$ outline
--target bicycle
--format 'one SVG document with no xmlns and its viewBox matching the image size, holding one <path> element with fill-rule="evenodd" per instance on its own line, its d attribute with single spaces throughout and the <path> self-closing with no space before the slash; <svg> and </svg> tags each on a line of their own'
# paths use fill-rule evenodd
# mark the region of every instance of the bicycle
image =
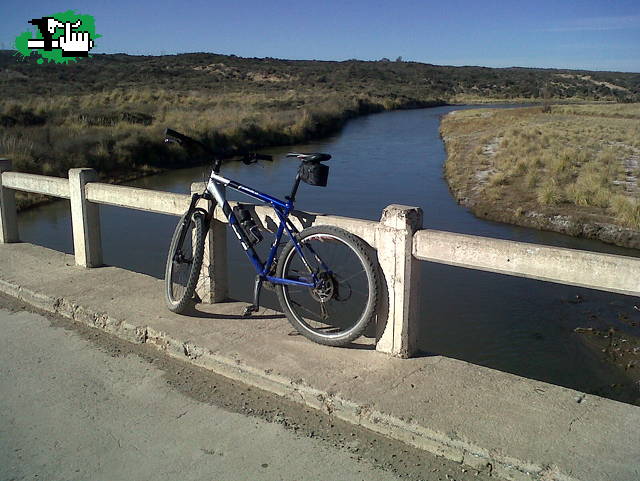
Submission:
<svg viewBox="0 0 640 481">
<path fill-rule="evenodd" d="M 259 310 L 260 293 L 264 282 L 275 288 L 279 303 L 288 320 L 299 333 L 318 343 L 334 346 L 343 346 L 358 338 L 376 315 L 380 288 L 378 267 L 370 251 L 361 239 L 338 227 L 318 225 L 298 230 L 288 217 L 294 209 L 295 198 L 301 181 L 314 186 L 327 186 L 329 167 L 323 163 L 332 157 L 327 153 L 289 153 L 285 157 L 296 157 L 300 163 L 291 191 L 284 201 L 224 177 L 220 173 L 222 162 L 207 146 L 183 134 L 167 128 L 164 141 L 200 147 L 213 157 L 213 166 L 204 191 L 200 194 L 194 192 L 188 209 L 177 224 L 169 249 L 165 274 L 165 297 L 168 308 L 175 313 L 183 312 L 194 295 L 203 260 L 205 235 L 212 221 L 216 204 L 220 205 L 228 223 L 256 271 L 253 294 L 253 303 L 244 310 L 243 317 L 248 317 Z M 264 239 L 255 221 L 242 203 L 232 209 L 226 199 L 226 188 L 230 188 L 273 208 L 279 223 L 266 260 L 262 261 L 253 247 Z M 272 156 L 252 153 L 241 158 L 247 166 L 261 160 L 272 161 Z M 210 201 L 208 209 L 196 206 L 201 198 Z M 285 234 L 289 240 L 280 251 L 281 241 Z"/>
</svg>

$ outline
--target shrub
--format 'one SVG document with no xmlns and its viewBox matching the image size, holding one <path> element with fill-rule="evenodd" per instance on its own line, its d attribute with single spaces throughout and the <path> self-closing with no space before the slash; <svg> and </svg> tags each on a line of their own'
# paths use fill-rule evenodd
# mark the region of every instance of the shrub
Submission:
<svg viewBox="0 0 640 481">
<path fill-rule="evenodd" d="M 562 190 L 553 179 L 549 179 L 540 186 L 537 191 L 537 199 L 540 204 L 548 206 L 552 206 L 560 204 L 564 199 L 563 195 Z"/>
<path fill-rule="evenodd" d="M 34 126 L 43 125 L 46 121 L 46 117 L 42 115 L 38 115 L 32 111 L 34 110 L 24 108 L 18 105 L 11 105 L 4 115 L 0 116 L 0 124 L 4 127 L 12 127 L 17 125 L 22 126 Z"/>
<path fill-rule="evenodd" d="M 540 180 L 541 176 L 539 172 L 535 170 L 531 170 L 526 174 L 525 179 L 525 185 L 529 188 L 533 189 L 533 188 L 537 187 L 538 184 Z"/>
<path fill-rule="evenodd" d="M 618 194 L 611 199 L 611 205 L 610 209 L 621 223 L 631 228 L 640 230 L 640 203 L 637 199 L 633 199 L 624 195 Z"/>
<path fill-rule="evenodd" d="M 498 186 L 507 185 L 509 182 L 509 176 L 507 173 L 503 172 L 495 172 L 497 173 L 492 174 L 489 179 L 489 183 L 494 186 Z"/>
</svg>

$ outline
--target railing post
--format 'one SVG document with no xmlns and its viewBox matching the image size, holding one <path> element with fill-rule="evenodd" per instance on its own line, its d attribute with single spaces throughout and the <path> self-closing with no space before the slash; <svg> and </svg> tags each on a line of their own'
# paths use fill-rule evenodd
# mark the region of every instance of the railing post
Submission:
<svg viewBox="0 0 640 481">
<path fill-rule="evenodd" d="M 388 316 L 385 328 L 376 345 L 378 351 L 404 358 L 410 357 L 416 351 L 416 328 L 418 303 L 419 281 L 417 260 L 412 255 L 413 234 L 422 227 L 422 208 L 399 205 L 390 205 L 383 210 L 378 233 L 377 246 L 379 263 L 385 278 L 388 295 Z"/>
<path fill-rule="evenodd" d="M 17 219 L 17 213 L 15 199 L 15 190 L 2 187 L 2 173 L 6 171 L 10 171 L 12 166 L 11 160 L 4 158 L 0 158 L 0 243 L 11 243 L 19 241 L 19 235 Z"/>
<path fill-rule="evenodd" d="M 85 185 L 98 179 L 96 170 L 87 168 L 69 169 L 69 187 L 71 208 L 73 239 L 76 265 L 87 267 L 96 267 L 101 266 L 103 262 L 102 257 L 101 236 L 99 212 L 99 206 L 86 200 Z"/>
<path fill-rule="evenodd" d="M 210 228 L 205 237 L 204 255 L 200 278 L 197 284 L 196 292 L 203 303 L 213 303 L 222 302 L 228 298 L 227 259 L 227 238 L 226 225 L 222 222 L 214 218 L 211 222 Z M 194 183 L 191 187 L 192 193 L 202 193 L 204 187 L 202 183 Z M 207 209 L 210 207 L 211 201 L 207 201 Z"/>
</svg>

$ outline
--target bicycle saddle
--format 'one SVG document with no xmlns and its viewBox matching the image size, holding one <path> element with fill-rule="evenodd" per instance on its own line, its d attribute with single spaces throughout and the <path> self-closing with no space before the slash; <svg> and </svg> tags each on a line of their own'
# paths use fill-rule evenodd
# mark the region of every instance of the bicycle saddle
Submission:
<svg viewBox="0 0 640 481">
<path fill-rule="evenodd" d="M 287 153 L 285 157 L 295 157 L 303 161 L 310 162 L 317 162 L 326 161 L 331 159 L 331 155 L 323 153 Z"/>
</svg>

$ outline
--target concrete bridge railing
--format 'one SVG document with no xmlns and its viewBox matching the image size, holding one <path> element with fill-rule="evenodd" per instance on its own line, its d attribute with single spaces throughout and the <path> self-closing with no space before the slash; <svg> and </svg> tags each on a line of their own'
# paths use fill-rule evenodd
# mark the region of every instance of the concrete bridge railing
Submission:
<svg viewBox="0 0 640 481">
<path fill-rule="evenodd" d="M 379 313 L 376 350 L 399 357 L 408 357 L 414 352 L 417 328 L 419 291 L 417 265 L 421 260 L 631 295 L 640 296 L 640 259 L 431 230 L 422 230 L 422 212 L 420 208 L 397 205 L 391 205 L 383 210 L 380 222 L 336 216 L 296 212 L 292 219 L 299 228 L 320 224 L 342 227 L 360 237 L 376 250 L 387 293 L 386 300 Z M 12 172 L 10 161 L 0 158 L 0 243 L 19 242 L 15 197 L 16 189 L 70 199 L 75 258 L 78 266 L 95 268 L 103 264 L 98 204 L 106 204 L 146 211 L 179 216 L 186 210 L 190 196 L 100 183 L 93 169 L 70 169 L 68 179 Z M 206 238 L 205 255 L 198 292 L 203 302 L 221 302 L 227 298 L 227 251 L 226 220 L 218 207 L 211 228 Z M 270 230 L 279 222 L 269 207 L 255 205 L 253 213 L 265 229 Z M 192 191 L 202 191 L 203 184 L 192 184 Z"/>
</svg>

